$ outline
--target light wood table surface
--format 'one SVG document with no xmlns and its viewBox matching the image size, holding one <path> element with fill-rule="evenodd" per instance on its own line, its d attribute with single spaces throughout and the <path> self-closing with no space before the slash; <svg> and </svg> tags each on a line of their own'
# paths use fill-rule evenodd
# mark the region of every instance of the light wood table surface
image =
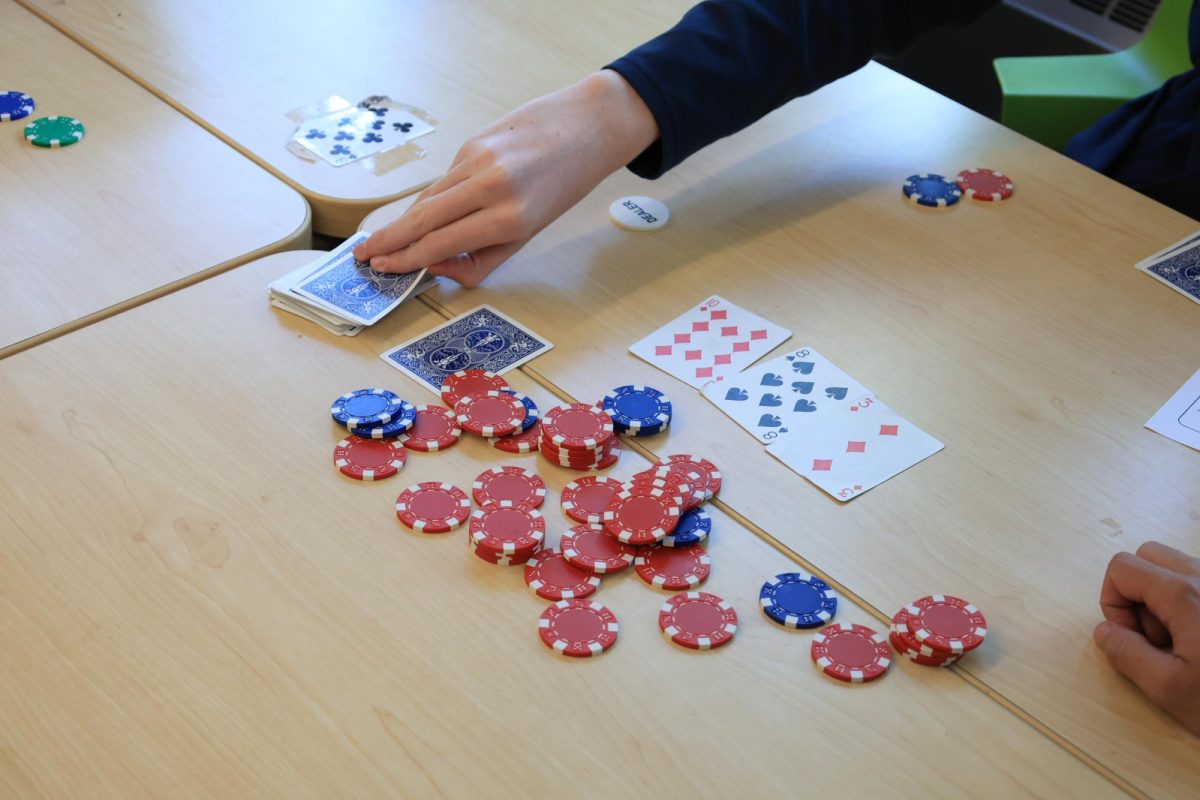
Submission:
<svg viewBox="0 0 1200 800">
<path fill-rule="evenodd" d="M 1200 317 L 1197 306 L 1132 268 L 1135 261 L 1195 230 L 1197 224 L 875 64 L 711 147 L 653 185 L 623 172 L 608 180 L 473 292 L 444 286 L 429 296 L 453 315 L 482 302 L 501 304 L 558 344 L 528 370 L 569 396 L 594 402 L 615 384 L 644 383 L 665 389 L 675 403 L 675 421 L 667 434 L 642 440 L 655 454 L 687 452 L 711 458 L 732 478 L 720 501 L 755 529 L 790 549 L 859 597 L 881 618 L 928 592 L 965 595 L 985 610 L 990 639 L 962 668 L 1138 791 L 1169 798 L 1200 794 L 1200 743 L 1115 674 L 1092 642 L 1101 578 L 1110 555 L 1151 538 L 1200 553 L 1200 463 L 1196 452 L 1141 427 L 1195 370 Z M 627 347 L 714 292 L 795 331 L 785 347 L 812 346 L 913 422 L 947 444 L 942 453 L 843 506 L 783 466 L 699 393 L 629 354 Z M 998 207 L 967 201 L 945 212 L 912 208 L 901 199 L 902 180 L 915 171 L 954 174 L 968 166 L 992 166 L 1015 177 L 1016 196 Z M 628 194 L 648 194 L 667 202 L 672 218 L 662 231 L 636 234 L 616 229 L 606 217 L 609 203 Z M 403 202 L 371 214 L 362 227 L 376 231 L 406 207 Z"/>
<path fill-rule="evenodd" d="M 570 524 L 557 506 L 560 488 L 577 475 L 530 456 L 506 456 L 473 437 L 440 454 L 412 454 L 401 475 L 371 484 L 341 477 L 330 458 L 339 430 L 327 417 L 331 398 L 359 385 L 386 385 L 419 402 L 435 397 L 377 359 L 387 346 L 436 325 L 442 319 L 422 303 L 410 304 L 356 339 L 340 339 L 266 305 L 265 284 L 315 254 L 292 252 L 269 257 L 13 357 L 0 364 L 0 391 L 6 400 L 0 461 L 0 795 L 18 797 L 370 797 L 721 796 L 794 792 L 839 796 L 1113 797 L 1120 788 L 971 684 L 965 673 L 901 664 L 875 684 L 853 687 L 826 679 L 809 662 L 810 633 L 779 630 L 757 610 L 760 581 L 795 565 L 787 556 L 714 508 L 713 575 L 703 587 L 730 599 L 742 617 L 738 636 L 725 650 L 695 654 L 665 642 L 656 625 L 660 594 L 629 573 L 606 578 L 595 598 L 615 610 L 623 627 L 613 650 L 593 660 L 560 659 L 540 643 L 536 619 L 546 605 L 524 586 L 521 569 L 490 566 L 467 552 L 465 529 L 448 535 L 414 535 L 395 520 L 393 498 L 411 483 L 435 479 L 467 487 L 481 470 L 504 462 L 533 466 L 550 484 L 545 510 L 552 541 Z M 511 383 L 548 408 L 554 395 L 516 370 Z M 867 612 L 844 599 L 837 618 L 874 624 Z M 612 474 L 626 478 L 647 463 L 628 451 Z M 732 471 L 728 490 L 751 480 Z"/>
<path fill-rule="evenodd" d="M 369 211 L 420 188 L 445 171 L 460 146 L 471 135 L 513 107 L 580 78 L 671 26 L 692 3 L 687 0 L 564 4 L 550 0 L 492 3 L 469 0 L 409 3 L 374 0 L 336 5 L 312 0 L 253 2 L 226 0 L 197 4 L 158 0 L 20 0 L 303 193 L 312 205 L 317 232 L 347 237 Z M 353 102 L 378 93 L 423 109 L 438 120 L 438 130 L 415 141 L 427 155 L 379 176 L 354 163 L 340 168 L 301 160 L 284 147 L 295 126 L 284 114 L 334 94 Z"/>
<path fill-rule="evenodd" d="M 0 271 L 5 283 L 4 300 L 0 305 L 0 357 L 273 251 L 309 246 L 311 229 L 308 208 L 301 196 L 11 0 L 0 0 L 0 60 L 5 90 L 21 90 L 34 97 L 38 108 L 25 120 L 0 123 Z M 55 114 L 77 117 L 87 128 L 82 142 L 60 150 L 34 147 L 23 139 L 25 122 Z"/>
</svg>

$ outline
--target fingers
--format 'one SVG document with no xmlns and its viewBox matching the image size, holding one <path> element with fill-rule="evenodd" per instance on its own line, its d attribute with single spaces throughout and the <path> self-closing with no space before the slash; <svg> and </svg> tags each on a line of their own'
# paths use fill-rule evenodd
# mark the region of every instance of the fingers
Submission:
<svg viewBox="0 0 1200 800">
<path fill-rule="evenodd" d="M 1135 612 L 1137 616 L 1138 625 L 1134 630 L 1140 631 L 1152 645 L 1158 648 L 1169 647 L 1172 643 L 1172 636 L 1160 620 L 1145 606 L 1138 606 Z"/>
<path fill-rule="evenodd" d="M 1128 628 L 1102 621 L 1094 630 L 1094 639 L 1116 671 L 1134 683 L 1156 704 L 1164 705 L 1171 701 L 1172 689 L 1178 679 L 1178 674 L 1184 667 L 1183 662 L 1174 655 L 1156 648 L 1139 633 Z"/>
<path fill-rule="evenodd" d="M 376 258 L 400 253 L 421 243 L 422 239 L 448 226 L 480 209 L 486 201 L 470 182 L 458 184 L 434 196 L 416 203 L 399 219 L 374 234 L 361 246 L 361 257 L 356 247 L 356 257 L 370 261 L 373 269 L 392 272 L 407 272 L 430 263 L 403 258 L 395 258 L 376 264 Z M 392 268 L 383 269 L 385 264 Z"/>
<path fill-rule="evenodd" d="M 512 216 L 501 208 L 493 207 L 477 211 L 432 231 L 402 250 L 372 259 L 372 268 L 380 271 L 395 272 L 408 272 L 414 269 L 452 259 L 464 252 L 473 253 L 495 245 L 504 245 L 522 237 L 520 225 L 511 221 Z"/>
<path fill-rule="evenodd" d="M 505 261 L 527 243 L 528 239 L 517 242 L 493 246 L 471 253 L 465 253 L 430 266 L 429 270 L 432 274 L 446 276 L 468 288 L 474 288 Z"/>
<path fill-rule="evenodd" d="M 1136 552 L 1137 556 L 1166 569 L 1191 577 L 1200 578 L 1200 559 L 1194 558 L 1174 548 L 1156 541 L 1147 541 L 1140 546 Z"/>
</svg>

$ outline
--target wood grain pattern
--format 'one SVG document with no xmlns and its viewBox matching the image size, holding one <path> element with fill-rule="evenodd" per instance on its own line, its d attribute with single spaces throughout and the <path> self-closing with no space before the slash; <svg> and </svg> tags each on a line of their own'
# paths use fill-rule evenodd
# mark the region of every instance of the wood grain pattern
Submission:
<svg viewBox="0 0 1200 800">
<path fill-rule="evenodd" d="M 725 651 L 701 654 L 674 648 L 659 635 L 656 610 L 664 597 L 629 574 L 607 578 L 596 597 L 617 612 L 623 628 L 614 650 L 591 662 L 556 658 L 537 639 L 536 618 L 545 605 L 524 586 L 519 569 L 491 567 L 467 553 L 464 533 L 419 536 L 398 525 L 391 504 L 405 485 L 438 479 L 468 486 L 478 472 L 499 463 L 536 464 L 551 488 L 545 510 L 552 538 L 568 526 L 556 500 L 571 474 L 530 456 L 505 458 L 477 438 L 438 454 L 413 454 L 400 476 L 371 484 L 340 477 L 330 459 L 339 432 L 326 415 L 331 398 L 351 387 L 383 384 L 423 402 L 434 397 L 376 358 L 388 346 L 440 322 L 422 303 L 407 305 L 357 339 L 339 339 L 265 305 L 265 284 L 312 255 L 298 252 L 272 256 L 4 361 L 0 373 L 7 411 L 0 426 L 0 714 L 0 793 L 11 796 L 244 797 L 545 796 L 567 790 L 578 796 L 708 795 L 792 792 L 798 784 L 814 794 L 957 796 L 1119 796 L 1118 788 L 966 683 L 957 672 L 901 665 L 877 684 L 851 688 L 818 675 L 807 656 L 811 635 L 777 629 L 755 607 L 759 584 L 794 563 L 718 511 L 711 546 L 715 569 L 705 588 L 729 598 L 742 616 L 739 636 Z M 512 383 L 547 407 L 553 396 L 517 371 Z M 865 611 L 845 602 L 838 618 L 873 624 Z M 625 478 L 646 463 L 628 454 L 613 473 Z"/>
<path fill-rule="evenodd" d="M 0 308 L 0 357 L 267 253 L 309 245 L 311 228 L 307 206 L 303 198 L 10 0 L 0 2 L 0 57 L 4 65 L 4 89 L 16 88 L 33 96 L 38 109 L 24 121 L 0 123 L 0 224 L 0 273 L 4 278 L 4 300 Z M 26 121 L 54 114 L 74 115 L 86 125 L 85 139 L 76 145 L 56 150 L 34 147 L 23 139 Z"/>
<path fill-rule="evenodd" d="M 1194 795 L 1200 787 L 1200 744 L 1115 674 L 1091 642 L 1101 577 L 1109 556 L 1152 537 L 1200 553 L 1197 453 L 1141 427 L 1194 370 L 1200 317 L 1194 304 L 1134 270 L 1134 262 L 1194 230 L 1197 224 L 874 64 L 704 151 L 655 184 L 616 174 L 473 292 L 444 286 L 429 297 L 453 313 L 489 301 L 536 325 L 558 344 L 529 370 L 573 397 L 594 400 L 619 383 L 646 383 L 669 391 L 677 416 L 667 435 L 644 440 L 655 454 L 690 452 L 713 458 L 729 476 L 722 500 L 754 525 L 845 585 L 883 615 L 930 591 L 967 595 L 987 613 L 992 632 L 987 645 L 964 669 L 1144 791 L 1165 797 Z M 843 507 L 787 469 L 700 395 L 628 353 L 628 346 L 714 292 L 795 331 L 787 347 L 814 346 L 901 414 L 946 443 L 945 451 Z M 1016 195 L 999 206 L 967 202 L 942 213 L 910 207 L 900 197 L 904 177 L 921 170 L 951 175 L 968 166 L 990 166 L 1014 176 Z M 620 231 L 607 220 L 607 204 L 629 193 L 656 196 L 671 208 L 671 223 L 655 234 Z M 379 229 L 406 207 L 402 202 L 368 216 L 363 229 Z"/>
</svg>

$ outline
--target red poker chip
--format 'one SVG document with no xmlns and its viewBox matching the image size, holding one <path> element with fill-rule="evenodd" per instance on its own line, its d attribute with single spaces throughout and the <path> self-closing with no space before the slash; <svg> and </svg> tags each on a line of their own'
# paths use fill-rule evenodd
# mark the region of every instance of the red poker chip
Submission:
<svg viewBox="0 0 1200 800">
<path fill-rule="evenodd" d="M 502 437 L 491 437 L 487 440 L 495 449 L 514 454 L 527 454 L 537 450 L 541 434 L 541 424 L 539 419 L 533 426 L 523 431 L 519 431 Z"/>
<path fill-rule="evenodd" d="M 418 405 L 416 409 L 416 415 L 413 425 L 408 432 L 400 436 L 399 440 L 407 449 L 423 452 L 433 452 L 446 449 L 459 441 L 462 431 L 457 425 L 455 413 L 450 409 L 432 405 Z"/>
<path fill-rule="evenodd" d="M 574 403 L 549 409 L 542 416 L 543 439 L 565 450 L 586 449 L 594 449 L 613 438 L 613 425 L 611 417 L 597 406 L 581 403 Z"/>
<path fill-rule="evenodd" d="M 521 426 L 527 412 L 523 403 L 514 396 L 498 391 L 484 391 L 469 394 L 459 399 L 454 407 L 457 423 L 462 429 L 477 435 L 487 437 L 503 436 L 516 432 Z"/>
<path fill-rule="evenodd" d="M 843 682 L 860 683 L 873 681 L 886 674 L 891 664 L 891 651 L 886 640 L 872 629 L 861 625 L 846 623 L 838 623 L 826 627 L 815 635 L 811 645 L 811 656 L 814 663 L 827 675 Z"/>
<path fill-rule="evenodd" d="M 491 564 L 501 566 L 514 566 L 523 565 L 540 551 L 541 545 L 525 548 L 509 553 L 494 550 L 482 545 L 471 547 L 472 552 L 479 558 Z"/>
<path fill-rule="evenodd" d="M 1009 177 L 998 171 L 987 168 L 965 169 L 958 174 L 956 182 L 960 190 L 968 197 L 976 200 L 990 202 L 998 202 L 1011 197 L 1014 191 L 1014 184 Z"/>
<path fill-rule="evenodd" d="M 907 616 L 906 622 L 909 635 L 918 644 L 944 654 L 959 655 L 973 650 L 982 644 L 987 634 L 987 623 L 981 612 L 972 604 L 957 597 L 946 595 L 931 595 L 916 600 L 902 610 Z"/>
<path fill-rule="evenodd" d="M 676 495 L 683 499 L 683 511 L 688 511 L 700 505 L 704 499 L 704 492 L 702 488 L 695 488 L 682 476 L 676 473 L 672 473 L 664 469 L 661 473 L 661 477 L 655 477 L 656 471 L 646 471 L 635 474 L 629 483 L 633 485 L 642 485 L 662 489 L 664 493 Z"/>
<path fill-rule="evenodd" d="M 584 524 L 573 527 L 562 535 L 560 543 L 561 551 L 568 562 L 581 569 L 599 574 L 611 574 L 623 570 L 634 562 L 637 550 L 631 545 L 623 544 L 607 533 L 602 526 Z"/>
<path fill-rule="evenodd" d="M 488 506 L 472 512 L 470 524 L 471 539 L 475 546 L 506 554 L 512 554 L 527 548 L 541 546 L 545 537 L 545 520 L 537 509 L 524 506 L 503 507 L 499 506 Z"/>
<path fill-rule="evenodd" d="M 546 487 L 542 478 L 532 471 L 519 466 L 506 465 L 492 468 L 478 475 L 472 487 L 472 497 L 479 505 L 523 505 L 533 508 L 540 507 L 544 501 L 546 493 Z"/>
<path fill-rule="evenodd" d="M 728 602 L 713 594 L 702 592 L 687 592 L 670 597 L 660 608 L 659 625 L 664 634 L 670 641 L 687 648 L 701 650 L 713 649 L 728 644 L 736 634 L 738 623 L 737 613 Z"/>
<path fill-rule="evenodd" d="M 660 489 L 637 485 L 631 486 L 615 495 L 604 515 L 603 523 L 607 531 L 621 542 L 641 546 L 658 543 L 675 529 L 682 511 L 682 499 L 677 496 L 667 495 Z"/>
<path fill-rule="evenodd" d="M 441 387 L 440 392 L 443 401 L 449 407 L 453 408 L 461 398 L 469 394 L 482 391 L 499 391 L 510 387 L 505 379 L 494 373 L 478 369 L 468 369 L 456 372 L 446 378 Z"/>
<path fill-rule="evenodd" d="M 614 495 L 623 489 L 624 485 L 621 481 L 605 476 L 585 476 L 570 482 L 562 489 L 561 496 L 562 509 L 566 515 L 577 522 L 593 524 L 600 524 L 603 520 L 603 515 Z"/>
<path fill-rule="evenodd" d="M 648 547 L 640 549 L 635 558 L 635 569 L 639 577 L 648 584 L 656 588 L 674 591 L 693 589 L 707 579 L 711 570 L 711 561 L 704 548 L 697 546 L 684 548 Z"/>
<path fill-rule="evenodd" d="M 542 550 L 527 562 L 524 573 L 525 582 L 538 596 L 551 600 L 582 599 L 594 593 L 600 585 L 600 578 L 591 572 L 572 565 L 561 552 L 548 548 Z"/>
<path fill-rule="evenodd" d="M 901 655 L 918 664 L 924 666 L 947 667 L 957 662 L 961 656 L 949 656 L 935 653 L 927 648 L 916 649 L 911 641 L 904 638 L 903 633 L 894 625 L 889 635 L 889 641 L 894 649 Z"/>
<path fill-rule="evenodd" d="M 717 466 L 709 460 L 688 454 L 678 454 L 669 456 L 656 463 L 655 467 L 666 467 L 671 471 L 684 475 L 693 486 L 701 487 L 705 493 L 705 499 L 710 499 L 720 491 L 722 484 L 722 475 Z"/>
<path fill-rule="evenodd" d="M 429 533 L 439 533 L 448 532 L 461 526 L 470 516 L 471 504 L 465 492 L 453 484 L 434 482 L 422 482 L 409 487 L 400 494 L 396 501 L 396 513 L 401 522 L 414 531 Z"/>
<path fill-rule="evenodd" d="M 615 440 L 609 448 L 609 452 L 598 461 L 594 461 L 590 459 L 583 459 L 579 460 L 558 458 L 548 454 L 543 443 L 542 453 L 547 460 L 561 467 L 582 471 L 594 471 L 607 469 L 616 464 L 623 450 Z"/>
<path fill-rule="evenodd" d="M 571 599 L 559 601 L 548 607 L 541 615 L 539 621 L 539 635 L 545 644 L 558 654 L 574 657 L 592 657 L 606 651 L 615 644 L 619 631 L 619 626 L 613 611 L 594 601 Z"/>
<path fill-rule="evenodd" d="M 343 474 L 362 481 L 370 481 L 386 478 L 396 474 L 403 468 L 406 460 L 406 452 L 403 446 L 394 440 L 365 438 L 352 435 L 341 440 L 335 445 L 334 456 L 334 463 Z"/>
</svg>

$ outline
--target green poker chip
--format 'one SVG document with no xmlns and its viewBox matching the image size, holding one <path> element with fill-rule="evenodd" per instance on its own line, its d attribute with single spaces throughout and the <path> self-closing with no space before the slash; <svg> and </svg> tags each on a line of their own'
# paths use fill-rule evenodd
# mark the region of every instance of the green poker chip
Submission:
<svg viewBox="0 0 1200 800">
<path fill-rule="evenodd" d="M 84 125 L 76 119 L 66 116 L 49 116 L 37 119 L 27 124 L 24 129 L 25 138 L 35 146 L 50 148 L 66 147 L 76 143 L 83 138 L 85 131 Z"/>
</svg>

